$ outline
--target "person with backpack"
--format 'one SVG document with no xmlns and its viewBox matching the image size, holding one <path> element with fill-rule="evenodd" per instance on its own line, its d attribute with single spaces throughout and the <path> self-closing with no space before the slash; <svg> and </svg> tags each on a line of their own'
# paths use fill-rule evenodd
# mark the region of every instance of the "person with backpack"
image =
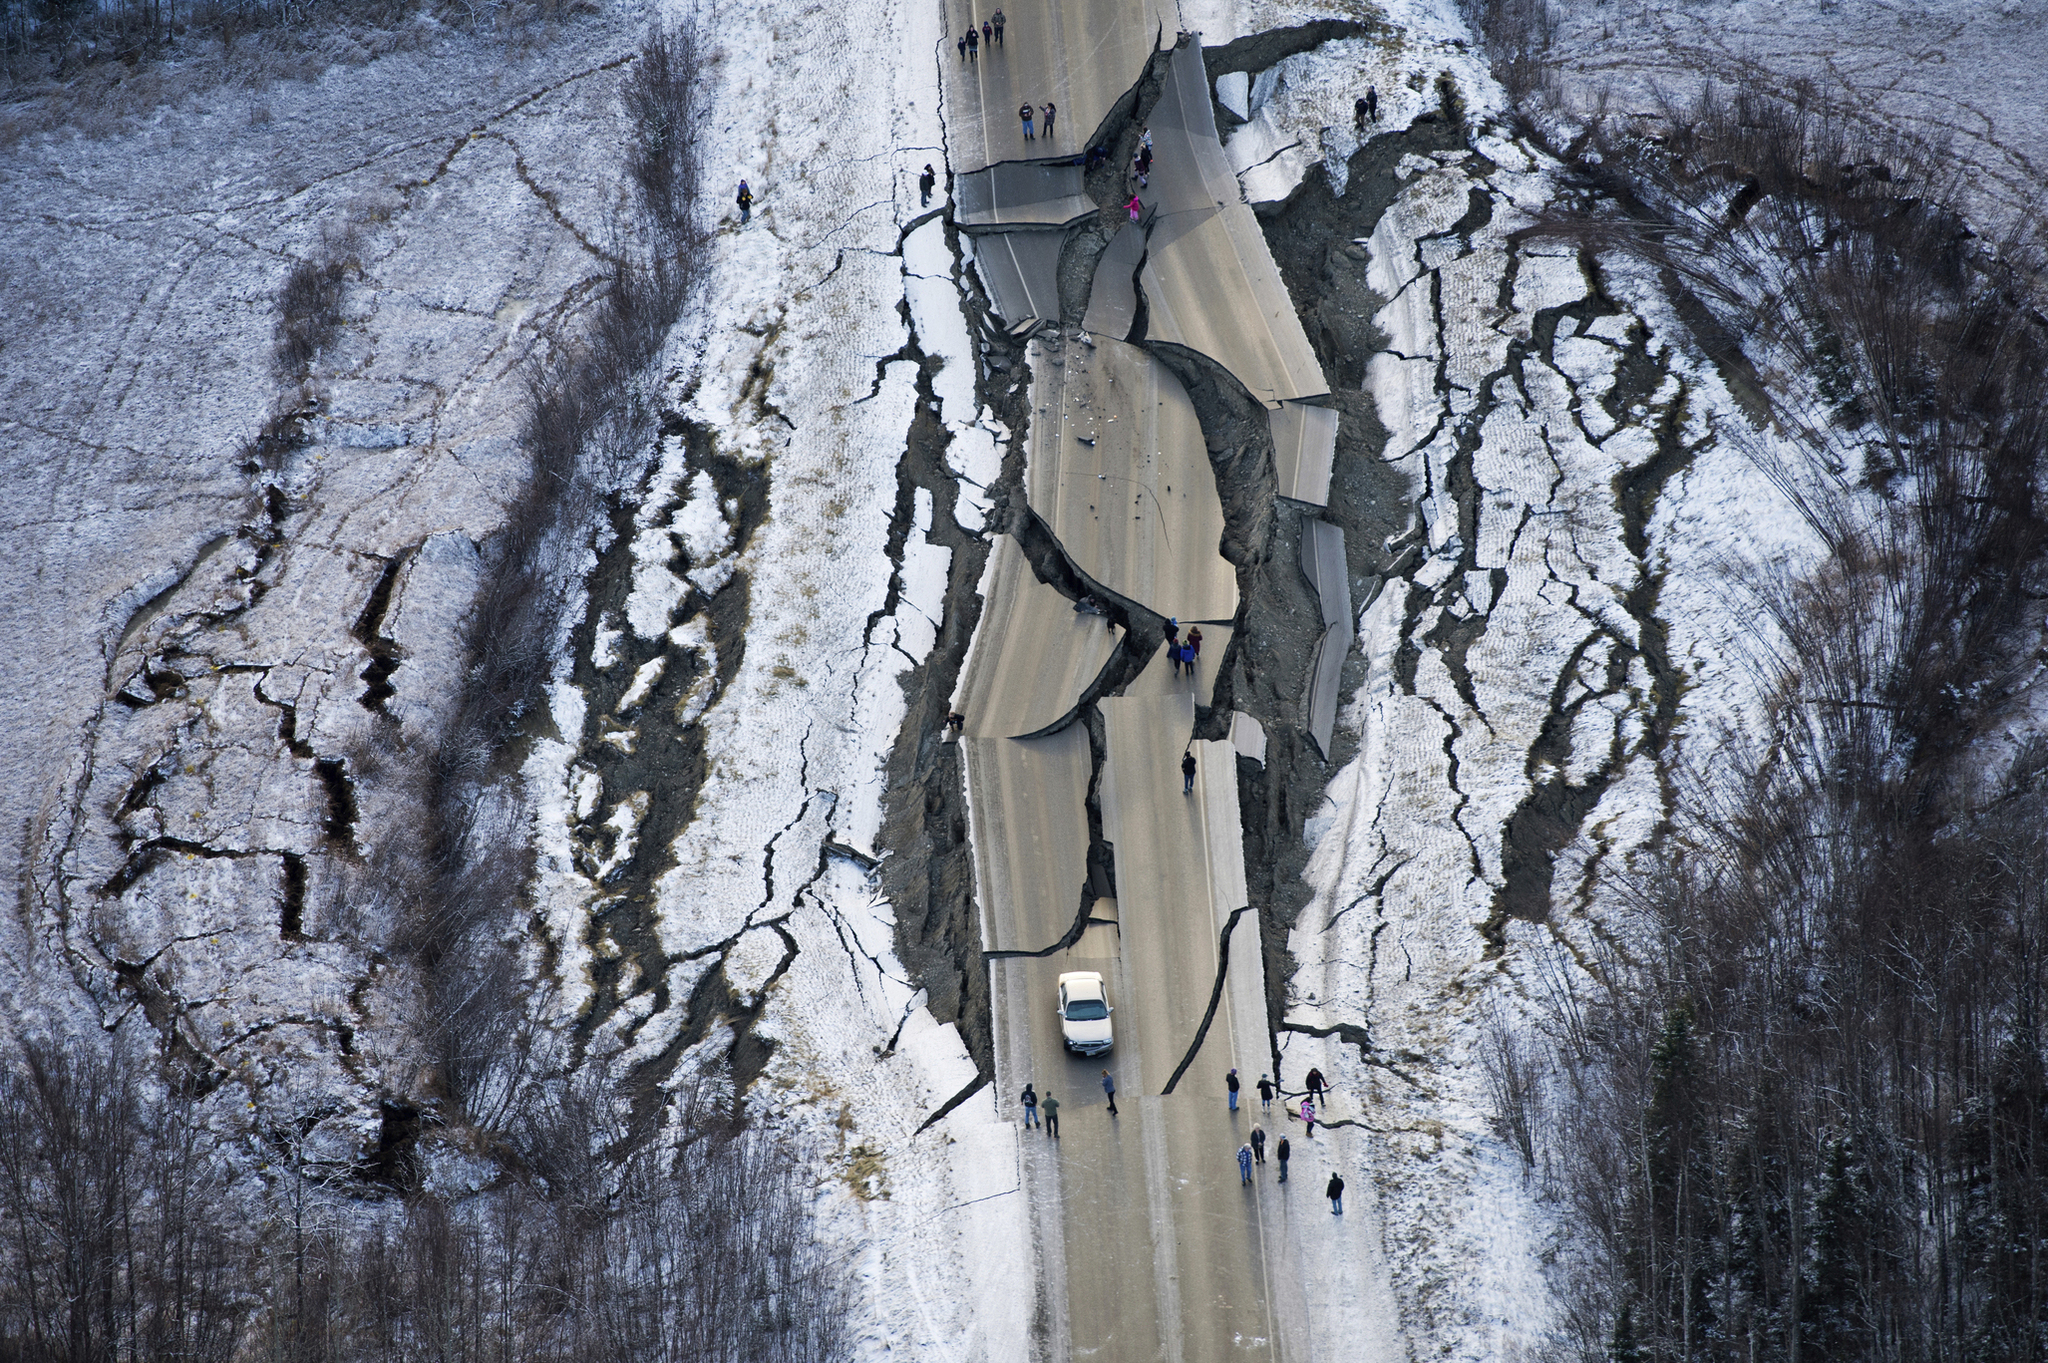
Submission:
<svg viewBox="0 0 2048 1363">
<path fill-rule="evenodd" d="M 1291 1149 L 1289 1139 L 1283 1134 L 1277 1142 L 1275 1150 L 1276 1161 L 1278 1166 L 1278 1182 L 1285 1183 L 1288 1179 L 1288 1172 Z"/>
<path fill-rule="evenodd" d="M 754 198 L 751 190 L 746 180 L 741 179 L 736 196 L 736 202 L 740 211 L 742 225 L 750 222 L 750 213 Z"/>
<path fill-rule="evenodd" d="M 1038 1125 L 1038 1098 L 1031 1083 L 1027 1083 L 1022 1091 L 1021 1100 L 1024 1113 L 1024 1125 L 1027 1130 Z"/>
</svg>

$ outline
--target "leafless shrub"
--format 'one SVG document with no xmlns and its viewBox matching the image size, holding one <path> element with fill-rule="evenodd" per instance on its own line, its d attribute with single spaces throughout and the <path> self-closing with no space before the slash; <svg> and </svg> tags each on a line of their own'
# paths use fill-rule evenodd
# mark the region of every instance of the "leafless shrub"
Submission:
<svg viewBox="0 0 2048 1363">
<path fill-rule="evenodd" d="M 324 234 L 316 253 L 295 263 L 287 273 L 280 295 L 275 360 L 279 373 L 289 381 L 303 379 L 316 355 L 331 341 L 341 322 L 341 306 L 348 277 L 360 273 L 356 238 L 352 232 Z"/>
<path fill-rule="evenodd" d="M 1543 1064 L 1530 1053 L 1530 1044 L 1513 1024 L 1502 1017 L 1490 1020 L 1481 1043 L 1480 1059 L 1493 1112 L 1492 1122 L 1498 1135 L 1515 1147 L 1531 1170 L 1537 1163 L 1537 1130 L 1541 1113 Z"/>
</svg>

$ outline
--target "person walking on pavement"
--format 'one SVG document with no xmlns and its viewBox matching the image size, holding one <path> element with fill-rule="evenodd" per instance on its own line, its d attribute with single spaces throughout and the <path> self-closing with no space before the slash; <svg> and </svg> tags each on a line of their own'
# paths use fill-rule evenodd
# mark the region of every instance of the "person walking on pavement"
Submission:
<svg viewBox="0 0 2048 1363">
<path fill-rule="evenodd" d="M 1006 21 L 1003 11 L 999 8 L 992 14 L 993 36 L 993 43 L 998 46 L 1003 45 L 1004 30 Z"/>
<path fill-rule="evenodd" d="M 1047 1137 L 1055 1139 L 1059 1138 L 1059 1124 L 1058 1111 L 1060 1104 L 1056 1097 L 1049 1092 L 1043 1099 L 1040 1106 L 1043 1112 L 1043 1124 Z"/>
<path fill-rule="evenodd" d="M 1142 206 L 1142 200 L 1134 194 L 1127 205 L 1129 220 L 1133 225 L 1140 221 Z"/>
<path fill-rule="evenodd" d="M 1319 1068 L 1311 1068 L 1305 1077 L 1305 1086 L 1310 1097 L 1320 1104 L 1323 1100 L 1323 1096 L 1326 1084 L 1325 1079 Z"/>
<path fill-rule="evenodd" d="M 1231 1068 L 1226 1075 L 1226 1085 L 1229 1111 L 1235 1113 L 1238 1109 L 1238 1100 L 1240 1088 L 1240 1083 L 1237 1069 Z"/>
<path fill-rule="evenodd" d="M 1104 1068 L 1101 1073 L 1101 1083 L 1108 1101 L 1108 1113 L 1112 1116 L 1119 1116 L 1115 1098 L 1116 1088 L 1114 1079 L 1110 1072 Z"/>
<path fill-rule="evenodd" d="M 1165 639 L 1170 646 L 1179 643 L 1180 629 L 1177 618 L 1170 618 L 1165 628 Z"/>
<path fill-rule="evenodd" d="M 750 221 L 750 213 L 754 197 L 746 180 L 741 179 L 736 196 L 736 202 L 740 211 L 741 221 L 743 225 Z"/>
<path fill-rule="evenodd" d="M 1198 660 L 1203 637 L 1198 625 L 1190 629 L 1187 638 L 1187 642 L 1191 649 L 1193 657 Z"/>
<path fill-rule="evenodd" d="M 1249 1140 L 1255 1162 L 1265 1164 L 1265 1149 L 1267 1137 L 1260 1125 L 1254 1125 L 1250 1134 Z"/>
<path fill-rule="evenodd" d="M 1253 1152 L 1251 1147 L 1248 1143 L 1240 1146 L 1236 1155 L 1241 1177 L 1241 1186 L 1251 1182 L 1251 1173 L 1253 1162 Z"/>
<path fill-rule="evenodd" d="M 1288 1179 L 1288 1169 L 1291 1150 L 1288 1138 L 1283 1134 L 1276 1144 L 1275 1154 L 1278 1167 L 1278 1182 L 1285 1183 Z"/>
<path fill-rule="evenodd" d="M 1300 1114 L 1305 1126 L 1305 1137 L 1312 1140 L 1316 1113 L 1313 1100 L 1305 1097 L 1300 1103 Z"/>
<path fill-rule="evenodd" d="M 965 36 L 967 58 L 971 62 L 978 62 L 979 38 L 978 32 L 971 24 Z"/>
<path fill-rule="evenodd" d="M 1034 106 L 1027 102 L 1020 106 L 1019 115 L 1022 125 L 1023 136 L 1025 140 L 1034 140 L 1033 128 Z"/>
<path fill-rule="evenodd" d="M 1190 750 L 1185 752 L 1181 764 L 1181 768 L 1184 779 L 1184 794 L 1191 795 L 1197 768 L 1196 760 Z M 1233 1089 L 1233 1111 L 1235 1106 Z"/>
<path fill-rule="evenodd" d="M 982 44 L 987 47 L 992 47 L 994 43 L 993 30 L 990 21 L 985 19 L 981 25 Z"/>
<path fill-rule="evenodd" d="M 918 181 L 921 195 L 921 206 L 928 206 L 936 181 L 935 173 L 932 166 L 927 162 Z"/>
<path fill-rule="evenodd" d="M 959 52 L 960 58 L 963 62 L 966 60 L 967 50 L 967 39 L 965 35 L 956 40 L 956 46 Z"/>
<path fill-rule="evenodd" d="M 1031 1083 L 1026 1083 L 1020 1097 L 1024 1113 L 1024 1125 L 1027 1130 L 1038 1125 L 1038 1098 Z"/>
<path fill-rule="evenodd" d="M 1050 101 L 1042 108 L 1043 120 L 1043 136 L 1049 140 L 1053 137 L 1056 114 L 1056 104 Z"/>
<path fill-rule="evenodd" d="M 1256 1087 L 1259 1093 L 1263 1111 L 1269 1111 L 1274 1090 L 1274 1086 L 1269 1077 L 1262 1073 Z"/>
<path fill-rule="evenodd" d="M 1195 669 L 1196 651 L 1192 643 L 1183 642 L 1179 649 L 1180 661 L 1185 670 L 1188 677 L 1192 683 L 1195 676 Z"/>
<path fill-rule="evenodd" d="M 1343 1180 L 1339 1174 L 1333 1172 L 1329 1182 L 1326 1187 L 1326 1196 L 1332 1203 L 1333 1215 L 1341 1215 L 1343 1210 L 1342 1205 L 1342 1197 L 1345 1185 Z"/>
</svg>

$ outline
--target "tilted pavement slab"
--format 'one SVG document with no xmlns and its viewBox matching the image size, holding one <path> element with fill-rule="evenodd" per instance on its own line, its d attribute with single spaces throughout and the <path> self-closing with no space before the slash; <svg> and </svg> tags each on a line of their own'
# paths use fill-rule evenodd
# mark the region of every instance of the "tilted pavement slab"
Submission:
<svg viewBox="0 0 2048 1363">
<path fill-rule="evenodd" d="M 1327 505 L 1330 482 L 1333 470 L 1339 415 L 1338 410 L 1285 400 L 1269 412 L 1278 496 L 1320 507 Z"/>
<path fill-rule="evenodd" d="M 1116 103 L 1137 84 L 1152 53 L 1163 43 L 1171 45 L 1182 23 L 1172 0 L 1145 0 L 1107 5 L 1098 0 L 1029 0 L 1004 7 L 988 0 L 946 0 L 942 70 L 947 156 L 956 170 L 969 170 L 1006 161 L 1080 155 Z M 1002 7 L 1007 20 L 1003 45 L 983 48 L 977 61 L 962 61 L 954 44 L 970 24 L 977 27 Z M 1017 110 L 1027 100 L 1037 109 L 1050 102 L 1058 106 L 1053 137 L 1025 141 Z"/>
<path fill-rule="evenodd" d="M 997 535 L 984 578 L 985 607 L 962 670 L 955 705 L 965 718 L 964 733 L 971 737 L 1014 737 L 1036 732 L 1067 714 L 1113 653 L 1118 635 L 1103 616 L 1073 610 L 1073 603 L 1055 589 L 1038 581 L 1025 555 L 1012 536 Z"/>
<path fill-rule="evenodd" d="M 1026 469 L 1027 497 L 1077 565 L 1101 584 L 1160 613 L 1185 620 L 1232 619 L 1236 609 L 1235 573 L 1218 552 L 1223 530 L 1222 510 L 1203 438 L 1192 404 L 1171 371 L 1144 350 L 1118 342 L 1040 342 L 1031 349 L 1033 417 Z"/>
<path fill-rule="evenodd" d="M 1272 408 L 1283 401 L 1328 394 L 1328 386 L 1250 206 L 1243 203 L 1217 137 L 1199 44 L 1192 41 L 1173 52 L 1167 83 L 1151 121 L 1155 155 L 1150 188 L 1141 196 L 1152 211 L 1146 261 L 1140 276 L 1148 318 L 1145 339 L 1192 349 L 1228 370 L 1255 398 Z"/>
<path fill-rule="evenodd" d="M 1006 228 L 1062 229 L 1097 215 L 1099 208 L 1085 193 L 1082 168 L 1077 165 L 1009 162 L 957 174 L 954 183 L 954 222 L 962 229 L 976 234 Z"/>
<path fill-rule="evenodd" d="M 1136 276 L 1145 248 L 1145 234 L 1137 224 L 1125 223 L 1099 255 L 1091 282 L 1089 299 L 1082 323 L 1084 330 L 1105 338 L 1118 341 L 1127 340 L 1136 318 L 1137 302 Z"/>
<path fill-rule="evenodd" d="M 1058 260 L 1066 238 L 1063 232 L 1042 229 L 1020 230 L 979 235 L 974 242 L 974 262 L 998 316 L 1011 325 L 1033 318 L 1057 318 L 1060 310 L 1058 294 Z"/>
</svg>

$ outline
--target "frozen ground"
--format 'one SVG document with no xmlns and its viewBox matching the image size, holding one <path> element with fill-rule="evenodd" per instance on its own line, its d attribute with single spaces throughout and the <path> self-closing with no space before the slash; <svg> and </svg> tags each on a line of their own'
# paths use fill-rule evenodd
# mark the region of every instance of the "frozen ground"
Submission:
<svg viewBox="0 0 2048 1363">
<path fill-rule="evenodd" d="M 519 63 L 451 40 L 263 95 L 219 91 L 119 137 L 29 139 L 0 166 L 0 453 L 13 494 L 0 574 L 10 645 L 0 663 L 0 823 L 23 907 L 0 928 L 0 963 L 16 1026 L 87 1027 L 119 1017 L 146 968 L 155 1012 L 265 1095 L 289 1062 L 291 1101 L 334 1097 L 337 1150 L 368 1137 L 378 1092 L 409 1093 L 402 1017 L 378 995 L 360 925 L 320 919 L 324 885 L 376 825 L 335 793 L 376 705 L 416 736 L 434 726 L 477 558 L 516 473 L 517 361 L 587 300 L 612 219 L 617 67 L 650 15 L 614 9 Z M 917 203 L 917 170 L 941 159 L 937 5 L 723 4 L 697 13 L 716 38 L 706 163 L 718 223 L 706 304 L 672 339 L 666 397 L 678 415 L 617 544 L 618 598 L 598 588 L 530 765 L 545 944 L 533 967 L 629 1053 L 678 1074 L 733 1042 L 724 1024 L 693 1032 L 683 1005 L 712 970 L 766 1039 L 763 1110 L 816 1154 L 820 1210 L 860 1292 L 861 1357 L 1021 1358 L 1029 1328 L 1014 1136 L 985 1089 L 923 1128 L 975 1075 L 958 1032 L 933 1020 L 892 951 L 893 909 L 872 890 L 886 753 L 905 712 L 899 684 L 942 624 L 946 520 L 974 532 L 1010 431 L 982 408 L 949 233 Z M 1293 939 L 1284 1057 L 1336 1079 L 1338 1133 L 1381 1195 L 1381 1229 L 1412 1354 L 1501 1359 L 1540 1346 L 1551 1307 L 1537 1256 L 1561 1228 L 1490 1117 L 1481 1055 L 1493 1026 L 1526 1026 L 1539 971 L 1569 972 L 1603 927 L 1597 871 L 1636 847 L 1663 811 L 1661 777 L 1693 738 L 1748 704 L 1724 562 L 1805 552 L 1796 522 L 1718 432 L 1742 417 L 1645 280 L 1508 236 L 1549 193 L 1548 168 L 1492 125 L 1501 105 L 1446 5 L 1393 5 L 1385 39 L 1337 41 L 1250 78 L 1230 151 L 1250 200 L 1281 201 L 1312 165 L 1340 172 L 1355 148 L 1350 99 L 1377 84 L 1388 130 L 1428 108 L 1446 70 L 1471 110 L 1482 155 L 1412 158 L 1395 205 L 1356 254 L 1388 337 L 1366 380 L 1419 514 L 1358 621 L 1367 678 L 1342 715 L 1361 743 L 1310 823 L 1314 896 Z M 1955 133 L 2000 196 L 2030 192 L 2039 6 L 1900 8 L 1573 5 L 1563 32 L 1586 88 L 1756 60 L 1774 70 L 1846 73 L 1849 101 Z M 358 231 L 341 341 L 314 372 L 308 435 L 267 492 L 244 447 L 299 394 L 270 367 L 277 286 L 330 222 Z M 1183 8 L 1207 44 L 1358 7 L 1209 2 Z M 920 401 L 933 403 L 957 484 L 909 488 L 899 467 Z M 702 778 L 678 811 L 649 774 L 701 752 Z M 743 174 L 760 199 L 744 229 L 726 203 Z M 1377 1063 L 1331 1034 L 1367 1027 Z"/>
<path fill-rule="evenodd" d="M 1742 71 L 1763 71 L 1778 89 L 1804 80 L 1819 100 L 1857 121 L 1910 133 L 1946 150 L 1965 173 L 1959 178 L 1981 220 L 2037 221 L 2048 128 L 2048 5 L 2039 0 L 1943 0 L 1911 4 L 1880 0 L 1711 0 L 1672 5 L 1644 0 L 1563 0 L 1557 54 L 1569 102 L 1585 110 L 1608 94 L 1617 110 L 1654 113 L 1664 94 L 1684 100 L 1706 79 L 1730 82 Z"/>
</svg>

